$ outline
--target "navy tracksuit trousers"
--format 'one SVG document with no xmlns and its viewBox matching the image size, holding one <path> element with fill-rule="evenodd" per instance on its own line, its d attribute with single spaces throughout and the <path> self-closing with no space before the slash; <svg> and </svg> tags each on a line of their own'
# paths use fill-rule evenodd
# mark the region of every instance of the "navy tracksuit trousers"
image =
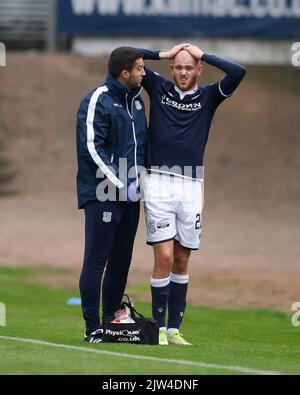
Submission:
<svg viewBox="0 0 300 395">
<path fill-rule="evenodd" d="M 86 322 L 87 333 L 92 332 L 100 327 L 100 322 L 99 311 L 100 305 L 101 283 L 102 285 L 102 319 L 110 318 L 119 307 L 126 287 L 128 273 L 131 261 L 134 241 L 139 220 L 140 206 L 140 202 L 133 203 L 129 204 L 125 202 L 107 202 L 93 201 L 86 204 L 84 208 L 85 212 L 85 250 L 83 266 L 79 284 L 81 296 L 83 316 Z M 102 278 L 105 269 L 104 277 L 102 282 Z"/>
</svg>

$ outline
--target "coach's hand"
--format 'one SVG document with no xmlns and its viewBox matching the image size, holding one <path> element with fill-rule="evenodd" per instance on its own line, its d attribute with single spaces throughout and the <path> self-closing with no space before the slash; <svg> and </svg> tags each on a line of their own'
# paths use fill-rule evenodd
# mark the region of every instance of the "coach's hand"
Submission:
<svg viewBox="0 0 300 395">
<path fill-rule="evenodd" d="M 191 44 L 187 43 L 183 43 L 178 45 L 177 45 L 173 48 L 170 50 L 166 52 L 160 52 L 160 59 L 167 59 L 172 60 L 177 54 L 180 51 Z"/>
<path fill-rule="evenodd" d="M 184 49 L 188 51 L 192 56 L 198 60 L 200 60 L 204 54 L 204 53 L 201 49 L 194 45 L 187 45 Z"/>
</svg>

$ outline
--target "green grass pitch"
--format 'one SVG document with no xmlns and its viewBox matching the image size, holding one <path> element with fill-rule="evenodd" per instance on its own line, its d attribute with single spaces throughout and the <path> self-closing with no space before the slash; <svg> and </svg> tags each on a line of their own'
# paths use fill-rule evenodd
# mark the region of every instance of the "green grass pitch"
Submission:
<svg viewBox="0 0 300 395">
<path fill-rule="evenodd" d="M 0 301 L 6 305 L 6 326 L 0 327 L 0 374 L 82 374 L 111 375 L 116 374 L 137 375 L 142 374 L 151 375 L 231 374 L 256 374 L 274 372 L 285 374 L 300 374 L 300 327 L 293 327 L 289 316 L 276 312 L 265 310 L 236 310 L 215 309 L 197 306 L 188 306 L 182 330 L 186 338 L 193 343 L 193 347 L 163 346 L 148 346 L 121 344 L 87 344 L 82 341 L 83 331 L 83 324 L 80 307 L 66 305 L 66 299 L 78 295 L 78 290 L 63 290 L 58 287 L 50 288 L 44 285 L 32 282 L 33 269 L 18 269 L 0 268 Z M 150 315 L 150 305 L 136 300 L 136 307 L 146 315 Z M 15 340 L 20 339 L 33 339 L 32 344 Z M 34 343 L 37 339 L 51 344 Z"/>
</svg>

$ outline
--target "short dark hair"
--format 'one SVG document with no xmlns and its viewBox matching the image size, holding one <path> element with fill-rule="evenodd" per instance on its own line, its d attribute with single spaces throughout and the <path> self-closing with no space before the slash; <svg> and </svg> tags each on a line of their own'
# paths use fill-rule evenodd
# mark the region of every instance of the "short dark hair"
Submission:
<svg viewBox="0 0 300 395">
<path fill-rule="evenodd" d="M 108 63 L 108 71 L 114 78 L 118 78 L 122 71 L 125 70 L 131 72 L 133 68 L 135 63 L 139 59 L 144 57 L 140 50 L 130 47 L 119 47 L 114 50 L 111 54 Z"/>
</svg>

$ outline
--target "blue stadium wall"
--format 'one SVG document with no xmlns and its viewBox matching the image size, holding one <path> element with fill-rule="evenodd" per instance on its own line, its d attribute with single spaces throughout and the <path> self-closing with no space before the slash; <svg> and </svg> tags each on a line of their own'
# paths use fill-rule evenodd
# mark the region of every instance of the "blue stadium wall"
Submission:
<svg viewBox="0 0 300 395">
<path fill-rule="evenodd" d="M 58 13 L 57 28 L 58 34 L 64 34 L 70 36 L 109 37 L 124 36 L 147 37 L 178 37 L 182 36 L 220 38 L 244 38 L 248 37 L 258 39 L 287 39 L 300 38 L 300 0 L 58 0 Z"/>
</svg>

